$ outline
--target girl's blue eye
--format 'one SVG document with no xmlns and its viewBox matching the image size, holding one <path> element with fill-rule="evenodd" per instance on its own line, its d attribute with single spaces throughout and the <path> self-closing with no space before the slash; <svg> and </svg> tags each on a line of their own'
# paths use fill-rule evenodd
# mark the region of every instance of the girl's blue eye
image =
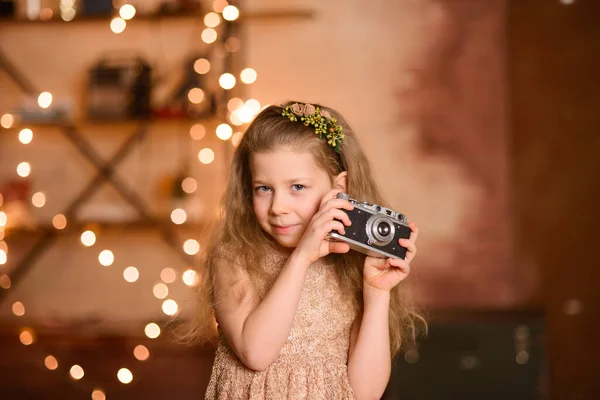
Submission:
<svg viewBox="0 0 600 400">
<path fill-rule="evenodd" d="M 257 192 L 258 191 L 261 192 L 266 192 L 270 190 L 270 187 L 266 186 L 259 186 L 255 188 Z"/>
<path fill-rule="evenodd" d="M 294 184 L 292 187 L 294 191 L 300 191 L 305 188 L 305 186 L 300 184 Z"/>
</svg>

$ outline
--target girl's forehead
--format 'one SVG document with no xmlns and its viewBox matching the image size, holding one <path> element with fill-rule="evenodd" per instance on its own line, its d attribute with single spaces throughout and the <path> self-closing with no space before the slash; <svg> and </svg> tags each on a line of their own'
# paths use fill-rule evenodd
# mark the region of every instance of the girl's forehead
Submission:
<svg viewBox="0 0 600 400">
<path fill-rule="evenodd" d="M 250 161 L 250 168 L 252 173 L 253 179 L 260 179 L 297 176 L 303 175 L 308 177 L 326 174 L 317 164 L 313 154 L 307 151 L 287 150 L 282 150 L 267 152 L 260 152 L 251 154 Z"/>
</svg>

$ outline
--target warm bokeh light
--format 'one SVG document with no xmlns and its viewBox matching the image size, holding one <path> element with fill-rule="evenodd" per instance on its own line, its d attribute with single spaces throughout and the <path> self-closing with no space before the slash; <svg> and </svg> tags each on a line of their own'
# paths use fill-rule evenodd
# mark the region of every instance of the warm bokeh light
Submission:
<svg viewBox="0 0 600 400">
<path fill-rule="evenodd" d="M 236 147 L 238 146 L 243 136 L 243 132 L 237 132 L 232 136 L 231 140 L 232 144 Z"/>
<path fill-rule="evenodd" d="M 529 354 L 525 351 L 520 351 L 516 356 L 516 362 L 521 365 L 522 365 L 526 364 L 529 360 Z"/>
<path fill-rule="evenodd" d="M 42 108 L 48 108 L 52 104 L 53 98 L 52 94 L 48 92 L 42 92 L 38 97 L 38 105 Z"/>
<path fill-rule="evenodd" d="M 190 194 L 194 193 L 197 189 L 197 182 L 194 178 L 190 177 L 186 177 L 182 182 L 182 187 L 183 191 L 189 194 Z"/>
<path fill-rule="evenodd" d="M 174 224 L 178 224 L 179 225 L 185 223 L 187 216 L 186 211 L 180 208 L 176 208 L 178 209 L 174 209 L 171 213 L 171 219 Z"/>
<path fill-rule="evenodd" d="M 164 283 L 160 282 L 160 283 L 155 284 L 153 288 L 153 294 L 156 298 L 161 299 L 163 299 L 167 297 L 169 292 L 168 287 Z"/>
<path fill-rule="evenodd" d="M 87 230 L 81 234 L 81 243 L 87 247 L 90 247 L 94 245 L 96 241 L 96 236 L 94 232 L 90 230 Z"/>
<path fill-rule="evenodd" d="M 28 328 L 23 328 L 19 336 L 19 339 L 22 344 L 27 346 L 33 344 L 35 340 L 35 336 L 32 330 Z"/>
<path fill-rule="evenodd" d="M 46 197 L 44 193 L 42 192 L 36 192 L 32 197 L 32 203 L 35 207 L 40 208 L 44 206 L 46 202 Z"/>
<path fill-rule="evenodd" d="M 239 38 L 235 37 L 231 37 L 226 40 L 225 45 L 225 49 L 230 52 L 236 52 L 240 49 L 241 45 Z"/>
<path fill-rule="evenodd" d="M 198 157 L 200 162 L 204 164 L 209 164 L 214 161 L 215 155 L 213 150 L 209 148 L 204 148 L 199 151 Z"/>
<path fill-rule="evenodd" d="M 219 81 L 219 85 L 224 89 L 228 90 L 232 89 L 235 85 L 236 84 L 236 80 L 235 76 L 229 73 L 225 73 L 220 76 Z"/>
<path fill-rule="evenodd" d="M 49 355 L 45 357 L 44 361 L 44 365 L 45 365 L 47 369 L 52 370 L 56 370 L 58 367 L 58 363 L 57 359 L 53 356 L 51 355 Z"/>
<path fill-rule="evenodd" d="M 204 24 L 208 27 L 213 28 L 219 25 L 221 20 L 219 14 L 218 14 L 214 12 L 210 12 L 205 15 L 204 20 Z"/>
<path fill-rule="evenodd" d="M 251 122 L 255 115 L 251 109 L 246 105 L 244 104 L 242 107 L 235 111 L 237 118 L 244 123 L 248 123 Z"/>
<path fill-rule="evenodd" d="M 205 137 L 206 132 L 206 128 L 202 124 L 198 123 L 199 124 L 194 124 L 190 129 L 190 137 L 195 140 L 200 140 Z"/>
<path fill-rule="evenodd" d="M 227 107 L 230 112 L 232 112 L 241 107 L 245 104 L 244 103 L 242 99 L 235 97 L 228 101 Z"/>
<path fill-rule="evenodd" d="M 0 211 L 0 227 L 2 227 L 6 226 L 7 222 L 7 215 L 4 211 Z"/>
<path fill-rule="evenodd" d="M 5 249 L 0 249 L 0 265 L 3 265 L 7 263 L 7 253 Z"/>
<path fill-rule="evenodd" d="M 7 129 L 11 128 L 14 122 L 14 118 L 12 114 L 6 113 L 8 114 L 3 114 L 1 118 L 0 116 L 0 126 L 1 126 L 6 129 Z"/>
<path fill-rule="evenodd" d="M 232 5 L 228 5 L 223 9 L 222 14 L 224 19 L 228 21 L 232 21 L 236 20 L 239 16 L 239 12 L 238 8 Z"/>
<path fill-rule="evenodd" d="M 28 144 L 32 141 L 33 137 L 33 133 L 31 129 L 27 128 L 20 130 L 18 138 L 20 142 L 24 144 Z"/>
<path fill-rule="evenodd" d="M 151 339 L 155 339 L 159 336 L 161 332 L 160 328 L 157 324 L 152 322 L 152 323 L 147 324 L 144 331 L 147 337 Z"/>
<path fill-rule="evenodd" d="M 198 280 L 198 275 L 196 271 L 192 269 L 187 269 L 182 275 L 182 282 L 188 286 L 194 286 L 197 284 Z"/>
<path fill-rule="evenodd" d="M 17 167 L 17 174 L 22 177 L 26 177 L 30 175 L 31 169 L 30 164 L 26 162 L 21 162 Z"/>
<path fill-rule="evenodd" d="M 247 68 L 243 70 L 242 70 L 240 74 L 241 81 L 246 84 L 250 84 L 255 82 L 257 78 L 257 74 L 255 70 L 251 68 Z"/>
<path fill-rule="evenodd" d="M 184 242 L 183 248 L 185 253 L 189 255 L 194 255 L 198 253 L 200 249 L 199 242 L 193 239 L 189 239 Z"/>
<path fill-rule="evenodd" d="M 208 44 L 215 42 L 217 38 L 217 33 L 214 29 L 210 28 L 205 28 L 202 32 L 201 37 L 204 42 Z"/>
<path fill-rule="evenodd" d="M 257 114 L 260 112 L 261 106 L 259 101 L 255 99 L 250 99 L 246 101 L 245 105 L 252 113 L 256 115 Z"/>
<path fill-rule="evenodd" d="M 12 309 L 13 313 L 17 316 L 23 316 L 25 313 L 25 309 L 24 304 L 18 301 L 14 303 L 13 302 Z"/>
<path fill-rule="evenodd" d="M 72 21 L 76 15 L 76 11 L 74 8 L 70 7 L 71 8 L 65 8 L 61 10 L 61 19 L 66 22 Z"/>
<path fill-rule="evenodd" d="M 4 274 L 0 276 L 0 288 L 5 289 L 9 289 L 11 286 L 11 280 L 9 276 L 5 274 Z"/>
<path fill-rule="evenodd" d="M 110 26 L 111 31 L 115 33 L 115 34 L 119 34 L 123 32 L 125 30 L 126 26 L 127 25 L 125 20 L 119 17 L 115 18 L 111 21 Z"/>
<path fill-rule="evenodd" d="M 163 312 L 167 315 L 171 316 L 175 315 L 178 311 L 178 305 L 175 301 L 171 299 L 168 299 L 163 302 L 162 307 Z"/>
<path fill-rule="evenodd" d="M 67 221 L 66 217 L 62 214 L 58 214 L 53 217 L 52 222 L 53 225 L 56 229 L 61 230 L 67 227 Z"/>
<path fill-rule="evenodd" d="M 139 272 L 137 268 L 133 266 L 130 266 L 124 269 L 123 273 L 124 279 L 128 282 L 132 283 L 137 281 L 139 277 Z"/>
<path fill-rule="evenodd" d="M 53 12 L 51 8 L 45 7 L 40 12 L 40 20 L 45 21 L 46 21 L 52 18 L 53 14 Z"/>
<path fill-rule="evenodd" d="M 188 93 L 188 99 L 191 103 L 195 104 L 199 104 L 200 103 L 204 100 L 205 96 L 204 92 L 202 89 L 198 88 L 192 88 Z"/>
<path fill-rule="evenodd" d="M 126 368 L 122 368 L 118 370 L 117 376 L 119 381 L 124 384 L 128 384 L 132 382 L 133 378 L 133 376 L 130 370 Z"/>
<path fill-rule="evenodd" d="M 136 14 L 136 10 L 134 6 L 130 4 L 125 4 L 120 8 L 119 13 L 120 17 L 125 20 L 129 20 L 133 18 Z"/>
<path fill-rule="evenodd" d="M 196 73 L 201 74 L 205 74 L 209 72 L 211 66 L 209 60 L 208 60 L 204 58 L 200 58 L 195 61 L 194 65 L 194 69 Z"/>
<path fill-rule="evenodd" d="M 144 361 L 148 359 L 150 354 L 148 348 L 143 345 L 137 345 L 134 349 L 133 351 L 134 357 L 140 361 Z"/>
<path fill-rule="evenodd" d="M 218 13 L 222 13 L 225 7 L 229 5 L 230 4 L 226 1 L 228 0 L 215 0 L 213 3 L 213 10 Z"/>
<path fill-rule="evenodd" d="M 113 264 L 114 260 L 114 255 L 112 251 L 108 250 L 104 250 L 102 251 L 101 251 L 98 257 L 99 263 L 104 266 L 109 266 Z"/>
<path fill-rule="evenodd" d="M 167 267 L 162 270 L 160 274 L 160 277 L 163 282 L 168 284 L 173 283 L 176 279 L 176 272 L 173 268 Z"/>
<path fill-rule="evenodd" d="M 97 389 L 97 388 L 92 391 L 92 395 L 91 396 L 92 400 L 106 400 L 106 396 L 104 392 L 100 389 Z"/>
<path fill-rule="evenodd" d="M 78 380 L 82 379 L 84 375 L 84 371 L 82 367 L 78 365 L 73 365 L 70 369 L 69 373 L 73 379 Z"/>
<path fill-rule="evenodd" d="M 233 133 L 233 131 L 230 125 L 223 123 L 216 128 L 216 134 L 218 138 L 222 140 L 226 140 L 230 139 Z"/>
<path fill-rule="evenodd" d="M 240 118 L 238 112 L 238 110 L 237 110 L 233 112 L 232 112 L 229 117 L 231 123 L 235 126 L 240 126 L 244 124 L 244 123 Z"/>
<path fill-rule="evenodd" d="M 416 364 L 419 360 L 420 356 L 418 351 L 415 349 L 410 349 L 405 352 L 405 353 L 404 357 L 406 362 L 410 364 Z"/>
</svg>

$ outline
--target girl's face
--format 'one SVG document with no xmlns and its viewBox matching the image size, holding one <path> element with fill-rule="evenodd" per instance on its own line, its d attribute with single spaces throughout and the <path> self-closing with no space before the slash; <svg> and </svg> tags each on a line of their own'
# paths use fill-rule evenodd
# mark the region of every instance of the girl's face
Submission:
<svg viewBox="0 0 600 400">
<path fill-rule="evenodd" d="M 319 209 L 322 198 L 332 189 L 331 180 L 327 173 L 317 165 L 311 153 L 291 150 L 278 150 L 273 152 L 257 153 L 252 154 L 250 158 L 253 192 L 253 206 L 256 217 L 262 229 L 275 239 L 277 243 L 286 248 L 296 248 L 312 218 Z"/>
</svg>

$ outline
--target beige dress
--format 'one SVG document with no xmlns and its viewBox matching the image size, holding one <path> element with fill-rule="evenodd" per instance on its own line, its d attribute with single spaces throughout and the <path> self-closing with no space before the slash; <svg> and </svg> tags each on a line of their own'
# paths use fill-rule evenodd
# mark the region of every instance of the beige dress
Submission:
<svg viewBox="0 0 600 400">
<path fill-rule="evenodd" d="M 309 267 L 304 288 L 289 336 L 280 353 L 271 365 L 265 371 L 255 372 L 243 365 L 229 347 L 221 333 L 211 376 L 205 399 L 347 399 L 354 399 L 354 395 L 348 379 L 347 366 L 351 326 L 357 314 L 355 305 L 343 295 L 332 266 L 319 262 Z M 266 272 L 265 276 L 251 278 L 261 298 L 263 298 L 273 283 L 285 261 L 283 256 L 273 253 L 268 258 L 265 264 Z"/>
</svg>

